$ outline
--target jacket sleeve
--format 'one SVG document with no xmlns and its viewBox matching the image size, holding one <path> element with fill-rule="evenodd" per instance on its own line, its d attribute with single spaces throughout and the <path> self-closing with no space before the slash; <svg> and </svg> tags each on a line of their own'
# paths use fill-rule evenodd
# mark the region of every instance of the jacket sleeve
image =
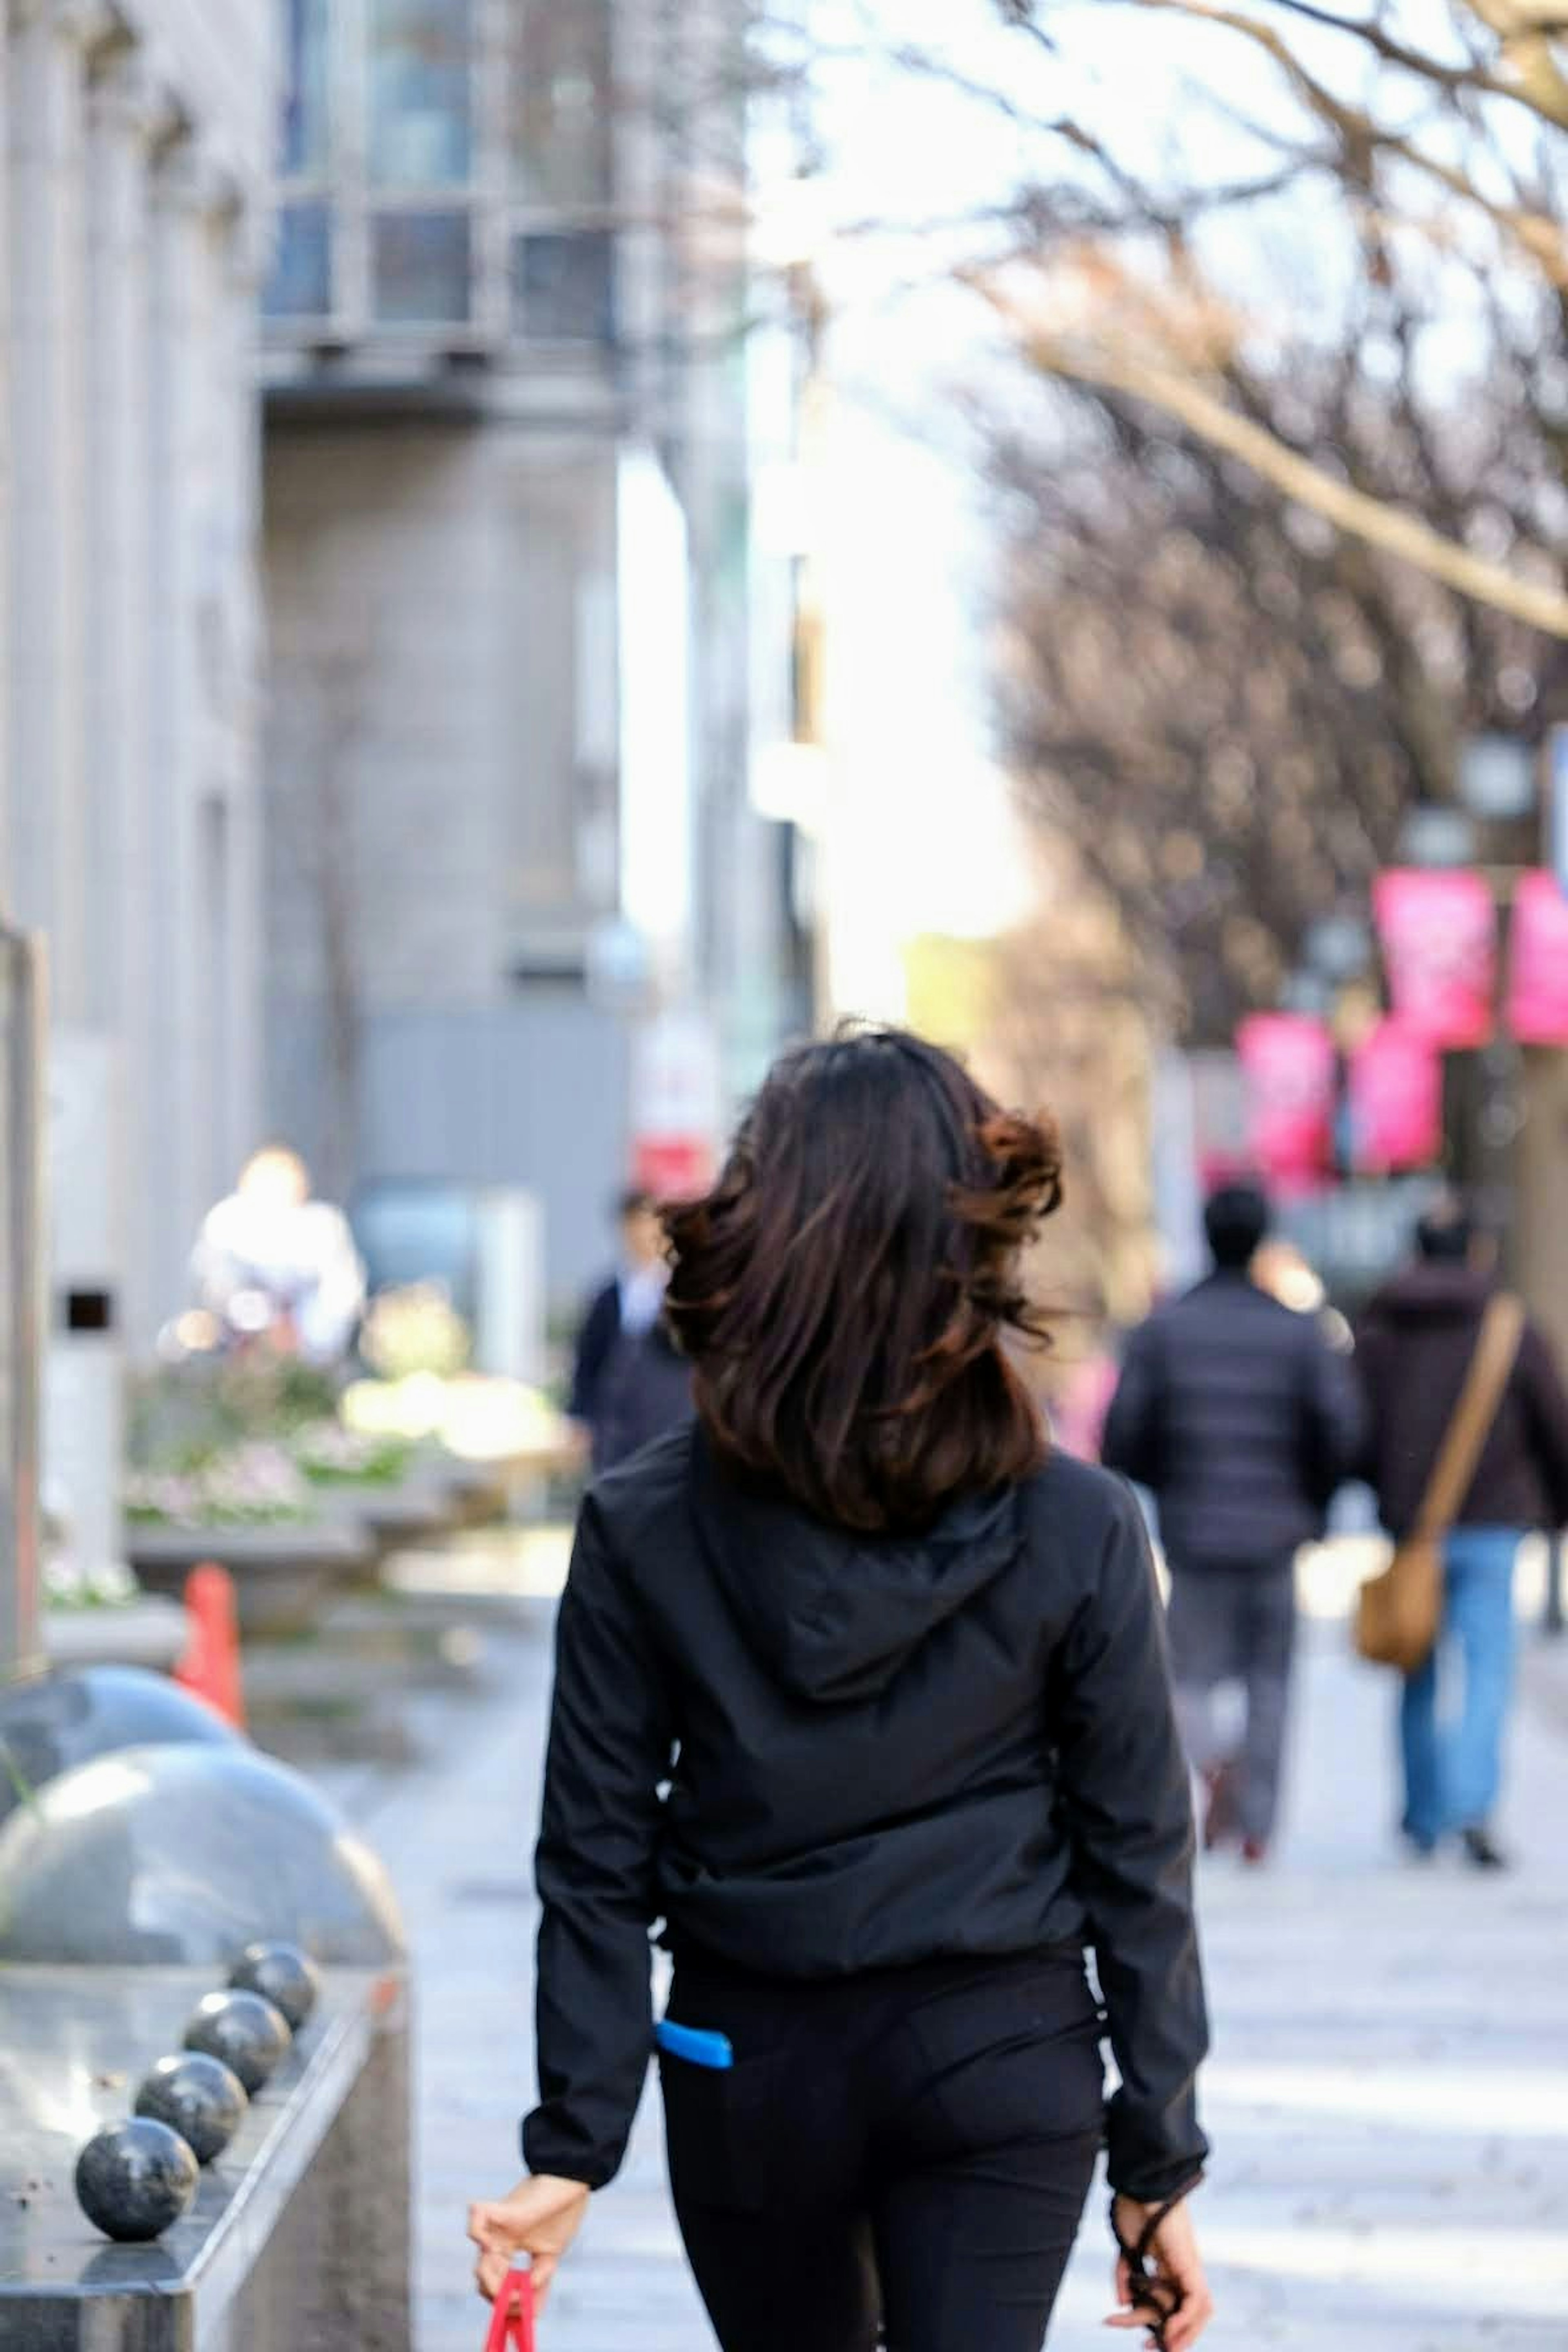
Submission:
<svg viewBox="0 0 1568 2352">
<path fill-rule="evenodd" d="M 1123 1489 L 1093 1588 L 1079 1605 L 1064 1642 L 1058 1692 L 1059 1769 L 1078 1885 L 1085 1901 L 1121 2084 L 1110 2101 L 1108 2118 L 1110 2182 L 1115 2189 L 1146 2201 L 1161 2201 L 1196 2183 L 1209 2153 L 1196 2115 L 1195 2074 L 1209 2045 L 1206 2009 L 1192 1899 L 1194 1836 L 1188 1778 L 1174 1724 L 1158 1591 L 1142 1516 L 1132 1496 Z"/>
<path fill-rule="evenodd" d="M 1360 1385 L 1348 1360 L 1331 1346 L 1314 1318 L 1307 1318 L 1306 1328 L 1309 1351 L 1308 1409 L 1312 1429 L 1311 1457 L 1318 1474 L 1318 1498 L 1326 1505 L 1337 1488 L 1355 1474 L 1363 1462 L 1365 1438 L 1364 1413 Z"/>
<path fill-rule="evenodd" d="M 665 1781 L 674 1744 L 670 1706 L 659 1666 L 610 1554 L 598 1510 L 591 1494 L 584 1507 L 557 1626 L 555 1681 L 535 1874 L 542 1913 L 538 1940 L 536 2025 L 540 2105 L 523 2124 L 523 2154 L 530 2169 L 603 2187 L 621 2166 L 653 2047 L 650 1933 L 658 1910 L 656 1863 Z"/>
<path fill-rule="evenodd" d="M 1553 1528 L 1560 1529 L 1568 1524 L 1568 1398 L 1548 1342 L 1537 1325 L 1527 1325 L 1521 1349 L 1519 1373 L 1526 1411 L 1531 1449 L 1553 1516 Z"/>
<path fill-rule="evenodd" d="M 1120 1379 L 1107 1412 L 1100 1448 L 1102 1465 L 1149 1487 L 1156 1485 L 1159 1475 L 1159 1380 L 1152 1326 L 1147 1322 L 1132 1332 L 1128 1343 Z"/>
</svg>

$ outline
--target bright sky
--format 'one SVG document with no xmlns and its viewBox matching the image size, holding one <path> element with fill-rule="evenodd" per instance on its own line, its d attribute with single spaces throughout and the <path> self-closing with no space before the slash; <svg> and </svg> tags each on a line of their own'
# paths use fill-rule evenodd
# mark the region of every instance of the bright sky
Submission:
<svg viewBox="0 0 1568 2352">
<path fill-rule="evenodd" d="M 982 932 L 1016 919 L 1026 898 L 1023 860 L 994 753 L 984 635 L 993 580 L 973 475 L 952 404 L 959 389 L 998 390 L 1005 381 L 976 301 L 942 284 L 942 235 L 904 241 L 855 233 L 855 224 L 960 221 L 1008 195 L 1030 169 L 1059 178 L 1064 162 L 985 101 L 962 96 L 942 76 L 855 60 L 831 68 L 827 79 L 828 200 L 836 229 L 822 264 L 836 320 L 830 344 L 836 384 L 827 551 L 832 722 L 837 756 L 831 887 L 838 995 L 858 1010 L 897 1010 L 900 940 L 926 929 Z M 999 23 L 994 0 L 819 0 L 811 20 L 819 38 L 864 53 L 866 25 L 944 58 L 969 81 L 1005 91 L 1026 122 L 1072 113 L 1104 122 L 1109 106 L 1143 169 L 1249 177 L 1263 169 L 1266 152 L 1244 123 L 1279 117 L 1283 100 L 1272 67 L 1222 36 L 1097 0 L 1072 16 L 1055 60 Z M 1296 204 L 1253 207 L 1208 240 L 1209 263 L 1241 293 L 1264 332 L 1279 303 L 1293 323 L 1332 313 L 1340 279 L 1336 248 Z M 1343 47 L 1332 36 L 1315 63 L 1331 77 L 1343 66 Z M 923 290 L 889 294 L 899 276 L 927 280 Z"/>
<path fill-rule="evenodd" d="M 925 931 L 990 932 L 1018 918 L 1026 903 L 1006 781 L 994 763 L 984 643 L 989 559 L 965 453 L 946 413 L 951 396 L 980 358 L 979 324 L 967 299 L 947 291 L 888 297 L 889 268 L 930 269 L 928 252 L 896 255 L 879 239 L 841 242 L 826 265 L 835 314 L 826 564 L 834 810 L 827 850 L 835 994 L 843 1009 L 884 1015 L 903 1011 L 901 943 Z M 982 205 L 1005 188 L 1016 156 L 980 135 L 972 111 L 938 83 L 847 66 L 837 82 L 831 123 L 833 212 L 838 221 L 913 221 Z M 900 27 L 907 38 L 937 33 L 942 18 L 921 0 L 900 0 Z M 977 31 L 986 13 L 974 0 L 945 0 L 949 26 L 955 10 Z M 846 46 L 858 29 L 847 13 Z"/>
<path fill-rule="evenodd" d="M 895 427 L 847 392 L 835 409 L 827 556 L 829 725 L 834 760 L 835 819 L 829 835 L 830 888 L 840 915 L 834 940 L 836 992 L 843 1008 L 883 1015 L 902 1010 L 899 943 L 923 931 L 988 932 L 1017 918 L 1026 903 L 1005 781 L 993 761 L 982 627 L 987 589 L 984 543 L 973 514 L 970 487 L 960 463 Z"/>
</svg>

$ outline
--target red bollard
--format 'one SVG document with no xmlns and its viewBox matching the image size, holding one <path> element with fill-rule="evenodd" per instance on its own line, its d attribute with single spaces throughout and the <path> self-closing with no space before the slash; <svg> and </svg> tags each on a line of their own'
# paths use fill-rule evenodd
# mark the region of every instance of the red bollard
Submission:
<svg viewBox="0 0 1568 2352">
<path fill-rule="evenodd" d="M 199 1565 L 189 1573 L 184 1592 L 188 1631 L 187 1645 L 174 1671 L 174 1679 L 184 1688 L 204 1700 L 238 1729 L 246 1728 L 237 1610 L 233 1577 L 224 1567 L 211 1562 Z"/>
</svg>

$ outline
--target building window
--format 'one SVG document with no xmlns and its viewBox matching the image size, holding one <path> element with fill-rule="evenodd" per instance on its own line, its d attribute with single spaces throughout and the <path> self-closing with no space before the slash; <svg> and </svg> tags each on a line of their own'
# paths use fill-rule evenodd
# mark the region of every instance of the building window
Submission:
<svg viewBox="0 0 1568 2352">
<path fill-rule="evenodd" d="M 283 91 L 279 170 L 284 180 L 320 176 L 327 165 L 329 150 L 327 0 L 282 0 Z"/>
<path fill-rule="evenodd" d="M 372 224 L 372 239 L 374 316 L 382 324 L 464 324 L 470 316 L 472 253 L 470 219 L 466 210 L 377 214 Z"/>
<path fill-rule="evenodd" d="M 513 331 L 532 341 L 605 344 L 615 340 L 614 238 L 606 230 L 582 230 L 557 232 L 526 231 L 513 241 Z"/>
<path fill-rule="evenodd" d="M 331 226 L 328 205 L 320 199 L 285 205 L 279 215 L 273 268 L 263 296 L 264 315 L 274 320 L 325 319 L 331 310 Z"/>
<path fill-rule="evenodd" d="M 613 196 L 612 46 L 611 0 L 521 0 L 517 15 L 510 73 L 512 165 L 516 194 L 529 206 L 589 209 L 609 205 Z"/>
<path fill-rule="evenodd" d="M 345 346 L 379 329 L 396 330 L 405 347 L 424 330 L 434 349 L 488 347 L 509 339 L 602 353 L 616 340 L 614 210 L 620 131 L 615 103 L 616 0 L 273 0 L 284 81 L 279 131 L 279 214 L 275 263 L 263 299 L 276 343 L 317 346 L 326 327 Z"/>
<path fill-rule="evenodd" d="M 425 188 L 461 185 L 473 177 L 473 58 L 469 0 L 369 0 L 371 176 L 378 185 Z"/>
</svg>

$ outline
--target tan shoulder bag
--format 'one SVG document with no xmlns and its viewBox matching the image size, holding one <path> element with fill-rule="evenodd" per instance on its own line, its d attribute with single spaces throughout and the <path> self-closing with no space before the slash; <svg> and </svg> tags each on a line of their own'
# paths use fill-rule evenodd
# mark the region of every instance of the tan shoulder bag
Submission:
<svg viewBox="0 0 1568 2352">
<path fill-rule="evenodd" d="M 1396 1548 L 1390 1568 L 1361 1587 L 1354 1630 L 1356 1649 L 1367 1660 L 1413 1673 L 1425 1664 L 1437 1640 L 1443 1608 L 1443 1551 L 1445 1540 L 1470 1487 L 1516 1362 L 1525 1326 L 1524 1308 L 1517 1297 L 1500 1293 L 1487 1306 L 1463 1390 L 1437 1454 L 1413 1530 Z"/>
</svg>

